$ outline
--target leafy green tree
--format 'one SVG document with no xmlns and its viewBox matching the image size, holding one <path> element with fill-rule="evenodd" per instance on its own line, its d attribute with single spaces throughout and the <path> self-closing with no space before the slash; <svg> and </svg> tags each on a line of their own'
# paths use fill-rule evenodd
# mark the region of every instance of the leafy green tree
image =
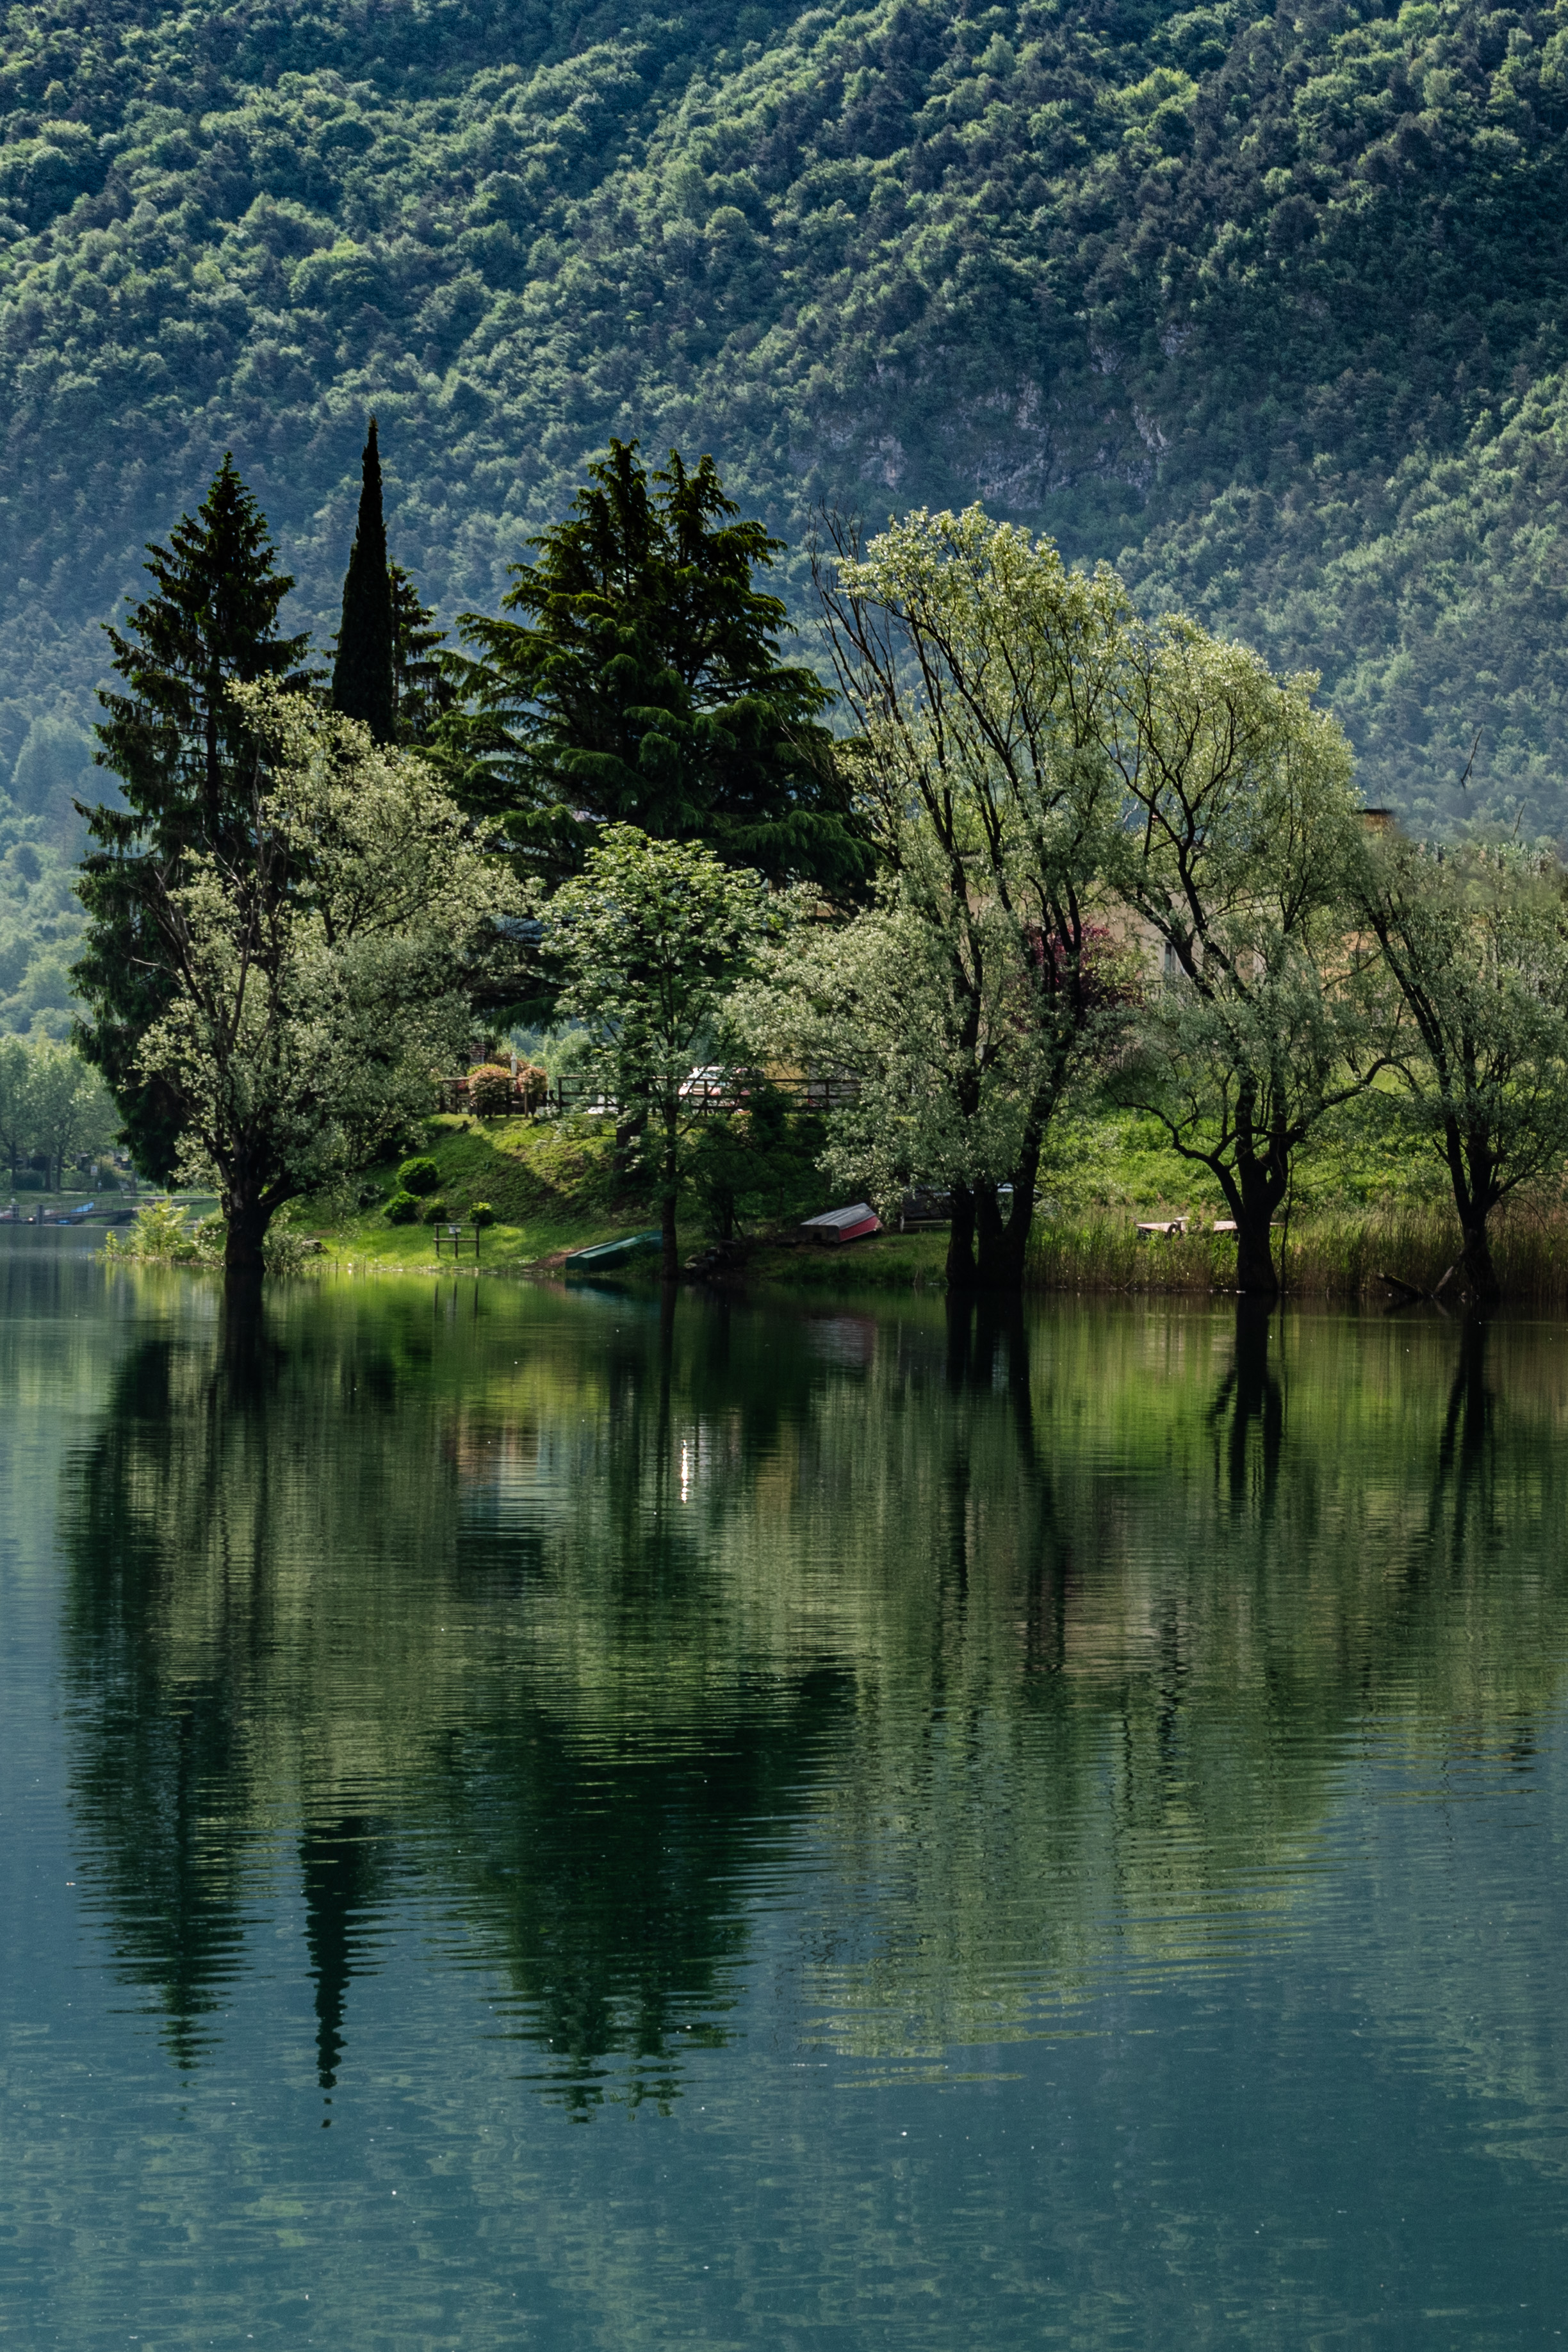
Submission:
<svg viewBox="0 0 1568 2352">
<path fill-rule="evenodd" d="M 19 1157 L 31 1148 L 31 1059 L 26 1044 L 16 1035 L 0 1038 L 0 1149 L 7 1158 L 14 1183 Z"/>
<path fill-rule="evenodd" d="M 944 1183 L 953 1194 L 949 1282 L 1016 1291 L 1022 1280 L 1040 1156 L 1050 1120 L 1109 1043 L 1117 1004 L 1100 880 L 1119 806 L 1114 776 L 1102 749 L 1132 611 L 1115 573 L 1069 572 L 1053 544 L 970 508 L 963 515 L 911 513 L 861 551 L 845 538 L 818 576 L 844 698 L 858 720 L 860 783 L 896 893 L 842 953 L 825 943 L 803 949 L 803 971 L 815 963 L 834 1014 L 840 1066 L 862 1071 L 861 1103 L 842 1125 L 882 1178 Z M 855 989 L 865 989 L 864 1026 L 857 1038 Z"/>
<path fill-rule="evenodd" d="M 430 1076 L 465 1043 L 470 1015 L 459 984 L 464 943 L 512 907 L 516 887 L 473 846 L 464 817 L 416 756 L 374 746 L 367 731 L 270 684 L 235 690 L 256 743 L 251 816 L 237 852 L 189 849 L 177 868 L 157 867 L 150 910 L 169 1003 L 138 1048 L 147 1074 L 178 1087 L 184 1113 L 177 1169 L 190 1181 L 216 1181 L 226 1223 L 226 1274 L 237 1286 L 258 1278 L 268 1225 L 280 1206 L 364 1163 L 428 1107 Z"/>
<path fill-rule="evenodd" d="M 26 1124 L 32 1150 L 47 1157 L 56 1192 L 63 1188 L 64 1166 L 80 1153 L 108 1147 L 116 1130 L 116 1109 L 100 1074 L 88 1065 L 74 1047 L 42 1038 L 31 1049 L 26 1095 Z"/>
<path fill-rule="evenodd" d="M 741 520 L 709 456 L 691 468 L 672 450 L 668 467 L 648 476 L 633 444 L 612 440 L 607 457 L 594 464 L 567 519 L 531 541 L 539 561 L 516 566 L 500 619 L 465 613 L 461 635 L 478 651 L 460 674 L 474 708 L 447 731 L 471 806 L 498 820 L 523 865 L 551 878 L 580 868 L 597 824 L 627 824 L 658 839 L 700 842 L 727 862 L 754 867 L 775 882 L 807 877 L 835 893 L 852 894 L 868 877 L 871 857 L 823 717 L 832 698 L 813 670 L 780 660 L 785 606 L 752 584 L 781 548 L 757 520 Z"/>
<path fill-rule="evenodd" d="M 362 486 L 356 530 L 343 586 L 342 614 L 331 685 L 332 705 L 339 713 L 365 724 L 376 744 L 390 743 L 396 733 L 395 631 L 394 592 L 388 564 L 376 417 L 372 414 L 362 457 Z"/>
<path fill-rule="evenodd" d="M 232 684 L 294 674 L 305 656 L 307 638 L 279 635 L 277 614 L 293 580 L 276 569 L 267 522 L 226 456 L 196 517 L 183 517 L 164 546 L 149 550 L 154 593 L 133 608 L 123 627 L 107 630 L 122 689 L 103 691 L 100 760 L 121 778 L 125 807 L 100 806 L 89 814 L 90 849 L 79 887 L 89 918 L 83 950 L 73 973 L 85 1010 L 75 1032 L 79 1048 L 102 1072 L 120 1108 L 123 1133 L 144 1172 L 165 1180 L 172 1173 L 187 1108 L 178 1071 L 146 1071 L 141 1041 L 171 1003 L 172 975 L 158 949 L 153 908 L 166 898 L 186 851 L 211 854 L 234 867 L 243 856 L 253 814 L 256 751 L 243 709 L 229 695 Z"/>
<path fill-rule="evenodd" d="M 763 1077 L 749 1076 L 739 1107 L 710 1113 L 700 1124 L 693 1139 L 689 1160 L 691 1181 L 716 1239 L 727 1243 L 753 1220 L 774 1223 L 791 1217 L 803 1217 L 820 1205 L 821 1179 L 817 1164 L 827 1139 L 821 1118 L 810 1109 L 799 1110 L 784 1091 Z"/>
<path fill-rule="evenodd" d="M 1561 877 L 1536 857 L 1471 845 L 1438 855 L 1394 835 L 1369 845 L 1358 897 L 1361 915 L 1376 940 L 1406 1022 L 1393 1060 L 1401 1081 L 1400 1126 L 1418 1150 L 1437 1156 L 1448 1176 L 1461 1231 L 1461 1279 L 1475 1299 L 1490 1304 L 1500 1295 L 1489 1240 L 1489 1217 L 1521 1187 L 1541 1180 L 1560 1181 L 1568 1153 L 1568 923 Z"/>
<path fill-rule="evenodd" d="M 621 1112 L 642 1121 L 643 1152 L 654 1170 L 660 1203 L 665 1280 L 679 1274 L 677 1213 L 682 1141 L 694 1116 L 688 1086 L 694 1064 L 710 1046 L 729 993 L 750 971 L 771 924 L 766 887 L 758 874 L 728 866 L 704 846 L 652 839 L 634 826 L 607 826 L 587 853 L 584 872 L 560 887 L 544 909 L 545 949 L 562 974 L 560 1012 L 584 1024 L 593 1041 L 595 1075 Z"/>
<path fill-rule="evenodd" d="M 1335 720 L 1311 705 L 1310 677 L 1277 681 L 1253 653 L 1215 640 L 1194 624 L 1171 619 L 1131 639 L 1104 741 L 1124 799 L 1110 868 L 1126 905 L 1162 954 L 1163 971 L 1144 998 L 1142 1052 L 1118 1076 L 1122 1097 L 1156 1115 L 1179 1156 L 1210 1169 L 1237 1223 L 1239 1287 L 1264 1296 L 1278 1290 L 1269 1227 L 1288 1192 L 1294 1156 L 1327 1112 L 1368 1086 L 1382 1064 L 1360 961 L 1346 944 L 1352 884 L 1362 836 L 1350 748 Z"/>
</svg>

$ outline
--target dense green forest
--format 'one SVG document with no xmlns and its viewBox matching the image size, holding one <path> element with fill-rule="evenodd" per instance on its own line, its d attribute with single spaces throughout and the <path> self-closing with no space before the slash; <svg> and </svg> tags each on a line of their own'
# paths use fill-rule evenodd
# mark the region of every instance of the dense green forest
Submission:
<svg viewBox="0 0 1568 2352">
<path fill-rule="evenodd" d="M 628 25 L 611 8 L 504 0 L 37 0 L 8 10 L 0 51 L 0 386 L 9 426 L 0 460 L 0 765 L 12 774 L 3 887 L 31 845 L 46 876 L 61 845 L 35 805 L 44 720 L 79 739 L 104 663 L 96 625 L 138 581 L 138 547 L 195 501 L 230 444 L 300 580 L 289 623 L 331 628 L 352 529 L 366 409 L 381 416 L 392 548 L 447 619 L 467 604 L 493 608 L 527 532 L 556 516 L 611 432 L 714 451 L 735 494 L 796 548 L 790 587 L 805 609 L 803 540 L 824 500 L 882 522 L 892 507 L 973 500 L 1053 531 L 1072 557 L 1118 559 L 1148 604 L 1180 603 L 1284 664 L 1317 666 L 1361 752 L 1363 788 L 1427 828 L 1473 817 L 1568 835 L 1559 651 L 1565 632 L 1563 295 L 1568 287 L 1568 34 L 1551 11 L 1408 0 L 1397 15 L 1332 4 L 1265 15 L 1249 0 L 1174 12 L 1155 0 L 960 8 L 944 0 L 793 9 L 786 0 L 710 0 Z"/>
</svg>

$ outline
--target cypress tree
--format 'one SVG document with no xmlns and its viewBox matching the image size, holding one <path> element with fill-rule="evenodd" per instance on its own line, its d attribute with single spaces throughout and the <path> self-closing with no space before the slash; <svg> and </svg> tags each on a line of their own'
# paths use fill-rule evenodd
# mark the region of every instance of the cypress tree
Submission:
<svg viewBox="0 0 1568 2352">
<path fill-rule="evenodd" d="M 149 871 L 172 868 L 187 847 L 240 854 L 248 836 L 255 751 L 227 698 L 230 683 L 296 674 L 306 655 L 308 637 L 279 635 L 277 612 L 293 580 L 274 568 L 275 552 L 264 518 L 227 454 L 196 517 L 184 516 L 163 545 L 147 551 L 155 592 L 132 609 L 121 628 L 106 628 L 122 689 L 103 689 L 98 761 L 121 778 L 125 805 L 85 811 L 91 843 L 78 887 L 89 917 L 84 950 L 73 974 L 87 1009 L 76 1024 L 76 1043 L 104 1075 L 124 1119 L 123 1133 L 144 1173 L 165 1181 L 173 1171 L 184 1108 L 169 1087 L 142 1082 L 136 1067 L 141 1039 L 172 1000 L 147 914 Z"/>
<path fill-rule="evenodd" d="M 332 679 L 332 702 L 336 710 L 366 725 L 378 744 L 391 743 L 396 733 L 396 702 L 394 672 L 394 620 L 392 585 L 388 570 L 376 418 L 371 415 L 362 461 L 362 487 L 356 530 L 344 583 L 342 615 Z"/>
</svg>

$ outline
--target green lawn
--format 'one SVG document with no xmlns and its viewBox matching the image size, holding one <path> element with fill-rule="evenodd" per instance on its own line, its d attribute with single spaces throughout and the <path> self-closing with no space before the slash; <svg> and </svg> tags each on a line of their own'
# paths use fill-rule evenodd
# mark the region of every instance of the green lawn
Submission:
<svg viewBox="0 0 1568 2352">
<path fill-rule="evenodd" d="M 479 1122 L 451 1116 L 432 1120 L 423 1151 L 437 1161 L 447 1219 L 465 1224 L 465 1262 L 471 1262 L 471 1212 L 477 1203 L 489 1202 L 497 1221 L 480 1233 L 479 1264 L 520 1269 L 569 1251 L 640 1229 L 656 1221 L 647 1196 L 615 1181 L 613 1134 L 607 1125 L 517 1118 Z M 305 1200 L 289 1212 L 289 1223 L 321 1239 L 330 1255 L 343 1263 L 409 1272 L 436 1266 L 436 1236 L 427 1223 L 391 1225 L 377 1204 L 395 1191 L 396 1160 L 365 1173 L 357 1188 L 378 1201 L 351 1211 L 329 1200 Z"/>
</svg>

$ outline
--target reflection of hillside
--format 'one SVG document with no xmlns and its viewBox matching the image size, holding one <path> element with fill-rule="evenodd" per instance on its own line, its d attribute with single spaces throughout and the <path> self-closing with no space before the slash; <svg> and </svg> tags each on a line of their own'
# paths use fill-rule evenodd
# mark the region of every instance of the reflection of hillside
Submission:
<svg viewBox="0 0 1568 2352">
<path fill-rule="evenodd" d="M 764 1315 L 684 1301 L 672 1332 L 638 1304 L 473 1286 L 321 1290 L 277 1306 L 256 1349 L 184 1326 L 127 1354 L 94 1448 L 72 1470 L 70 1656 L 77 1699 L 75 1797 L 122 1967 L 165 2004 L 175 2053 L 189 2061 L 243 1951 L 247 1907 L 278 1870 L 296 1871 L 306 1903 L 321 2084 L 353 2063 L 352 1988 L 392 1888 L 422 1880 L 507 1977 L 509 2028 L 538 2050 L 526 2070 L 587 2100 L 618 2078 L 634 2096 L 675 2092 L 682 2045 L 721 2033 L 755 1891 L 784 1841 L 819 1858 L 804 1927 L 821 2032 L 847 2050 L 914 2053 L 1022 2032 L 1115 1957 L 1159 1972 L 1284 1929 L 1311 1880 L 1319 1829 L 1358 1720 L 1405 1714 L 1414 1751 L 1437 1753 L 1529 1719 L 1555 1696 L 1568 1620 L 1557 1451 L 1568 1380 L 1547 1334 L 1327 1321 L 1275 1326 L 1163 1311 L 988 1322 L 919 1306 L 881 1317 Z"/>
</svg>

